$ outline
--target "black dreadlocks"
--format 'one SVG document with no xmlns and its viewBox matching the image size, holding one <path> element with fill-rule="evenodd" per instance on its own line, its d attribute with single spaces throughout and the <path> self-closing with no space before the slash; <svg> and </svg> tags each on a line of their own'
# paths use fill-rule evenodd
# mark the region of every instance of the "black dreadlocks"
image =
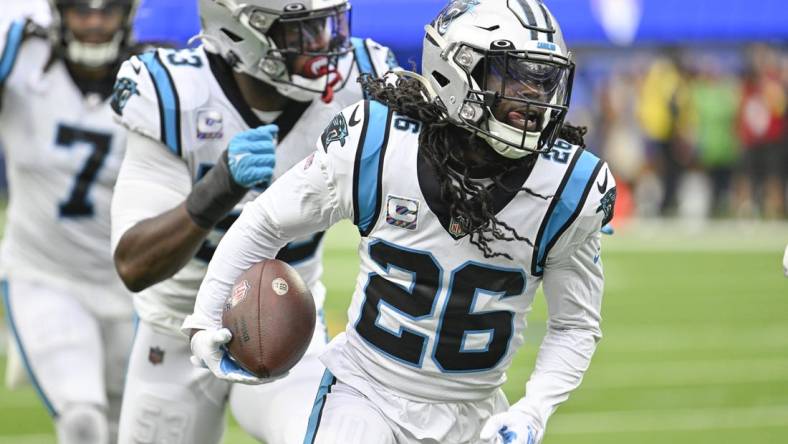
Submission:
<svg viewBox="0 0 788 444">
<path fill-rule="evenodd" d="M 385 80 L 364 74 L 359 80 L 368 97 L 385 104 L 396 113 L 421 121 L 424 127 L 419 136 L 419 143 L 440 184 L 441 198 L 449 204 L 450 216 L 461 224 L 464 232 L 469 233 L 471 242 L 488 258 L 503 256 L 512 260 L 508 254 L 494 251 L 489 244 L 496 240 L 508 241 L 519 240 L 533 246 L 532 241 L 519 235 L 516 230 L 505 222 L 498 219 L 493 210 L 493 198 L 490 187 L 472 179 L 474 172 L 485 171 L 484 177 L 492 180 L 494 186 L 510 192 L 523 191 L 537 198 L 549 199 L 526 188 L 514 190 L 502 183 L 502 178 L 511 171 L 525 167 L 529 172 L 538 158 L 536 153 L 517 160 L 505 159 L 488 148 L 485 142 L 472 133 L 449 122 L 440 106 L 427 100 L 428 95 L 425 86 L 416 78 L 401 76 L 392 84 Z M 558 135 L 568 142 L 585 147 L 583 137 L 588 130 L 584 127 L 576 127 L 565 124 Z M 456 146 L 469 147 L 462 150 L 452 149 Z"/>
</svg>

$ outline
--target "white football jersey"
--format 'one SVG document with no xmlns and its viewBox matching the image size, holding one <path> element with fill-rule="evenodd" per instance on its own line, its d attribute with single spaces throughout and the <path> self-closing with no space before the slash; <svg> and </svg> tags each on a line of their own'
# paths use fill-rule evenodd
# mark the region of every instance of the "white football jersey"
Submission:
<svg viewBox="0 0 788 444">
<path fill-rule="evenodd" d="M 0 113 L 0 137 L 6 159 L 10 194 L 6 227 L 2 245 L 2 267 L 5 273 L 57 281 L 68 288 L 91 286 L 124 295 L 118 306 L 102 297 L 103 310 L 130 313 L 130 306 L 126 291 L 116 273 L 110 251 L 110 205 L 113 189 L 125 148 L 125 130 L 114 122 L 109 100 L 95 94 L 83 95 L 60 59 L 52 59 L 49 40 L 33 36 L 26 37 L 24 20 L 0 26 L 0 87 L 2 91 L 2 109 Z"/>
<path fill-rule="evenodd" d="M 433 170 L 417 144 L 422 123 L 394 113 L 380 103 L 368 101 L 353 105 L 337 115 L 319 140 L 317 153 L 289 172 L 247 208 L 219 246 L 201 288 L 194 313 L 184 326 L 191 328 L 216 328 L 226 286 L 251 263 L 274 254 L 282 243 L 295 236 L 324 229 L 342 219 L 350 219 L 359 227 L 361 265 L 348 315 L 349 321 L 345 334 L 335 338 L 321 359 L 338 379 L 352 385 L 355 377 L 383 385 L 407 398 L 425 402 L 485 400 L 504 383 L 506 371 L 522 342 L 526 314 L 530 311 L 538 286 L 543 283 L 550 313 L 548 332 L 527 390 L 534 417 L 545 419 L 580 381 L 600 336 L 600 307 L 603 283 L 599 230 L 612 216 L 616 185 L 606 164 L 588 151 L 559 140 L 551 153 L 539 156 L 531 170 L 526 166 L 513 170 L 502 179 L 505 188 L 492 187 L 495 213 L 524 240 L 491 241 L 491 249 L 510 256 L 487 257 L 465 234 L 463 222 L 451 219 Z M 242 233 L 257 233 L 253 240 Z"/>
<path fill-rule="evenodd" d="M 362 98 L 362 91 L 356 79 L 360 72 L 381 75 L 394 66 L 390 50 L 370 40 L 353 39 L 356 50 L 339 60 L 339 72 L 351 72 L 344 87 L 335 93 L 333 101 L 327 104 L 318 99 L 308 103 L 292 102 L 274 122 L 263 122 L 244 101 L 232 75 L 232 70 L 221 57 L 202 48 L 182 50 L 161 49 L 130 59 L 121 68 L 116 86 L 114 107 L 122 124 L 129 129 L 161 142 L 170 152 L 161 151 L 160 156 L 176 155 L 187 165 L 193 183 L 200 179 L 214 164 L 234 136 L 242 131 L 275 122 L 279 127 L 274 179 L 314 151 L 314 141 L 334 115 L 343 108 Z M 178 329 L 186 316 L 192 312 L 196 294 L 218 241 L 240 213 L 243 202 L 224 221 L 220 222 L 193 259 L 170 279 L 142 291 L 135 299 L 136 310 L 142 319 L 169 329 Z M 294 241 L 279 252 L 277 257 L 294 266 L 311 288 L 318 283 L 322 270 L 322 233 L 310 234 Z M 317 307 L 322 307 L 322 292 L 315 292 Z M 257 195 L 262 190 L 253 190 L 245 201 Z"/>
</svg>

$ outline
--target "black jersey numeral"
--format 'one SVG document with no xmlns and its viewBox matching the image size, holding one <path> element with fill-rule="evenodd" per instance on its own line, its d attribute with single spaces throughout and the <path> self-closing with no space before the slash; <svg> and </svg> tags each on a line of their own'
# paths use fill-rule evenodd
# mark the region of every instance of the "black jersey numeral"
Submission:
<svg viewBox="0 0 788 444">
<path fill-rule="evenodd" d="M 475 306 L 480 295 L 499 299 L 521 295 L 525 289 L 525 273 L 521 270 L 497 268 L 482 264 L 468 263 L 453 271 L 449 279 L 450 285 L 443 309 L 438 314 L 435 342 L 431 358 L 443 372 L 471 372 L 488 370 L 496 366 L 507 353 L 514 330 L 514 313 L 506 310 L 483 311 Z M 365 299 L 355 329 L 367 342 L 386 355 L 409 366 L 422 367 L 430 336 L 427 331 L 418 331 L 399 326 L 395 330 L 392 325 L 384 326 L 381 322 L 381 308 L 385 306 L 387 310 L 416 322 L 436 317 L 436 303 L 440 294 L 443 271 L 439 264 L 429 252 L 407 250 L 383 241 L 374 241 L 369 248 L 370 257 L 390 276 L 385 277 L 372 272 L 365 290 Z M 393 282 L 395 269 L 401 274 L 410 275 L 408 287 Z M 485 346 L 469 347 L 466 341 L 475 334 Z"/>
<path fill-rule="evenodd" d="M 562 164 L 567 164 L 571 153 L 572 147 L 568 142 L 558 139 L 554 144 L 550 151 L 542 154 L 545 159 L 553 161 Z"/>
<path fill-rule="evenodd" d="M 99 171 L 103 165 L 106 158 L 110 151 L 112 139 L 112 134 L 93 131 L 62 124 L 60 124 L 57 129 L 55 144 L 58 148 L 71 149 L 80 144 L 85 144 L 91 147 L 91 153 L 87 158 L 83 167 L 76 176 L 74 185 L 68 198 L 59 204 L 59 213 L 62 218 L 93 216 L 94 212 L 94 205 L 89 199 L 90 189 L 97 179 Z"/>
</svg>

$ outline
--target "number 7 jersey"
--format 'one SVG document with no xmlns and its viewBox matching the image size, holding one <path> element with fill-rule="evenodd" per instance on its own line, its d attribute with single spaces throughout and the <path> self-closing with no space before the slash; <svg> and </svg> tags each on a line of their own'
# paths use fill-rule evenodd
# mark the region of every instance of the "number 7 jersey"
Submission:
<svg viewBox="0 0 788 444">
<path fill-rule="evenodd" d="M 5 272 L 59 283 L 68 287 L 91 285 L 109 292 L 113 288 L 125 296 L 126 292 L 115 272 L 109 246 L 110 230 L 109 208 L 113 189 L 125 148 L 125 130 L 114 122 L 108 99 L 95 94 L 84 96 L 70 76 L 64 63 L 58 59 L 50 61 L 51 51 L 48 40 L 36 37 L 25 38 L 25 21 L 18 21 L 0 27 L 2 107 L 0 111 L 0 136 L 6 160 L 10 193 L 6 227 L 2 250 L 2 265 Z M 112 311 L 112 303 L 102 298 L 102 308 Z M 120 311 L 129 312 L 127 299 Z"/>
</svg>

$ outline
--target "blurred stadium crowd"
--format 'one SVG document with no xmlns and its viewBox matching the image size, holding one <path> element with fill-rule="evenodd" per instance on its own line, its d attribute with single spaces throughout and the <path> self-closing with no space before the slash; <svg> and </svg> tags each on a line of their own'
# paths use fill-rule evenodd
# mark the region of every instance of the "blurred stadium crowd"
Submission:
<svg viewBox="0 0 788 444">
<path fill-rule="evenodd" d="M 788 53 L 784 47 L 754 44 L 740 47 L 702 47 L 627 49 L 588 49 L 579 51 L 570 120 L 589 127 L 589 147 L 607 158 L 618 177 L 617 223 L 621 223 L 629 217 L 677 216 L 694 218 L 721 217 L 783 219 L 788 216 L 788 72 Z"/>
<path fill-rule="evenodd" d="M 631 217 L 730 218 L 788 220 L 788 47 L 780 24 L 784 6 L 780 0 L 763 0 L 756 11 L 747 9 L 746 2 L 697 0 L 682 5 L 683 14 L 675 15 L 677 1 L 635 0 L 549 0 L 558 17 L 562 17 L 577 64 L 569 121 L 589 127 L 588 147 L 608 160 L 617 176 L 618 190 L 615 224 L 622 225 Z M 444 4 L 443 0 L 398 0 L 384 6 L 373 0 L 354 0 L 354 32 L 369 35 L 391 46 L 405 66 L 420 64 L 421 27 L 404 28 L 409 24 L 426 22 Z M 136 26 L 141 40 L 166 40 L 181 46 L 197 32 L 196 2 L 173 0 L 143 0 Z M 47 22 L 47 8 L 45 0 L 11 0 L 0 16 L 16 16 L 25 11 Z M 603 33 L 601 10 L 607 10 L 614 26 Z M 383 22 L 371 19 L 384 7 L 391 20 Z M 168 18 L 174 14 L 179 19 L 174 22 Z"/>
</svg>

